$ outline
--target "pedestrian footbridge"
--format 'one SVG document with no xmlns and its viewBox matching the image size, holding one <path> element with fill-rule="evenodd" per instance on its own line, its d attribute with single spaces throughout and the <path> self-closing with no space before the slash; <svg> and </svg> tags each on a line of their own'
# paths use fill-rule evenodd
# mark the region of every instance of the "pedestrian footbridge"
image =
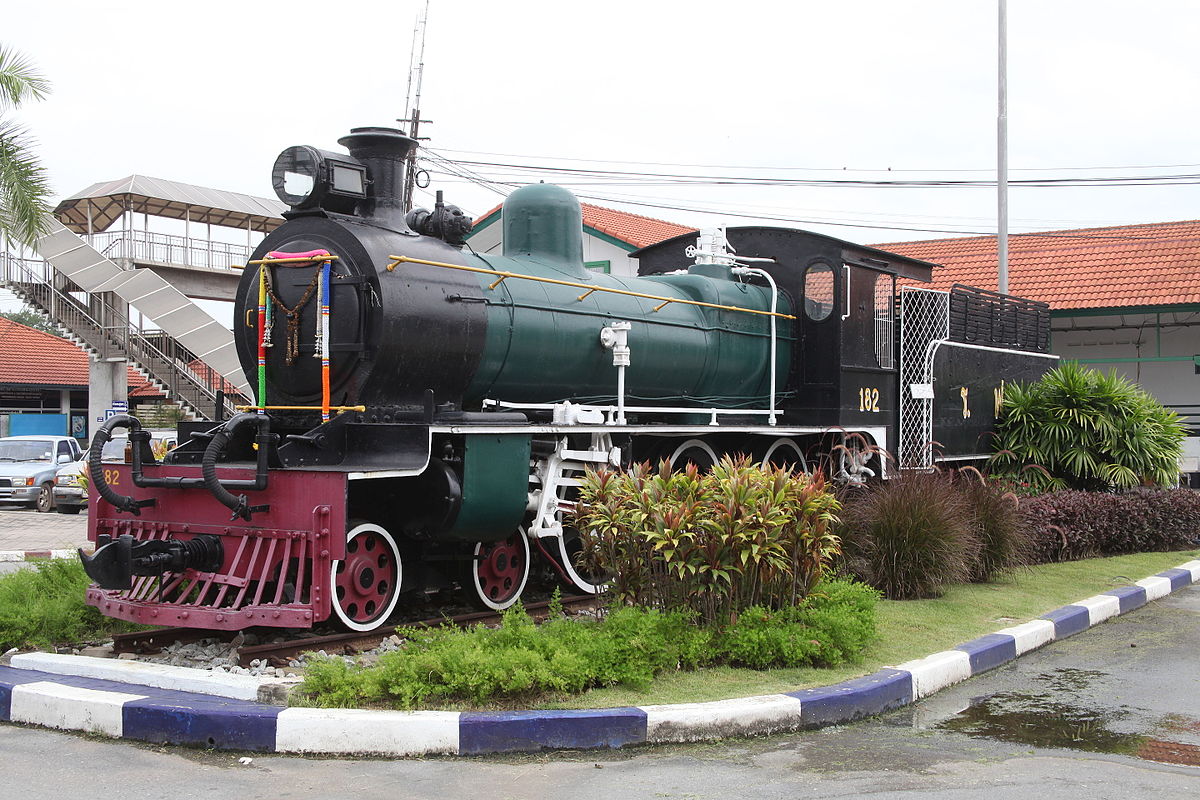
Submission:
<svg viewBox="0 0 1200 800">
<path fill-rule="evenodd" d="M 283 223 L 279 201 L 139 176 L 132 177 L 95 185 L 62 201 L 55 209 L 49 232 L 34 245 L 40 260 L 0 252 L 0 282 L 28 305 L 46 315 L 97 361 L 129 361 L 192 417 L 209 419 L 230 412 L 237 396 L 253 397 L 238 360 L 231 331 L 193 301 L 198 300 L 231 300 L 256 239 Z M 182 236 L 151 229 L 163 220 L 183 221 Z M 244 232 L 244 244 L 232 241 Z"/>
</svg>

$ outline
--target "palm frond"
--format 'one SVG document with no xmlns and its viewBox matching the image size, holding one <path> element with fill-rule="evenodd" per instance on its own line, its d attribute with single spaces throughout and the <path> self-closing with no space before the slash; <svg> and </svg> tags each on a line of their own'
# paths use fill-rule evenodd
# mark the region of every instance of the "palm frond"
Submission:
<svg viewBox="0 0 1200 800">
<path fill-rule="evenodd" d="M 29 59 L 10 47 L 0 46 L 0 110 L 16 107 L 29 100 L 41 100 L 49 93 L 51 84 L 46 78 L 36 71 Z"/>
<path fill-rule="evenodd" d="M 8 120 L 0 120 L 0 233 L 21 244 L 30 245 L 47 229 L 47 216 L 50 211 L 48 200 L 50 190 L 46 170 L 41 166 L 32 150 L 32 141 L 23 128 Z"/>
</svg>

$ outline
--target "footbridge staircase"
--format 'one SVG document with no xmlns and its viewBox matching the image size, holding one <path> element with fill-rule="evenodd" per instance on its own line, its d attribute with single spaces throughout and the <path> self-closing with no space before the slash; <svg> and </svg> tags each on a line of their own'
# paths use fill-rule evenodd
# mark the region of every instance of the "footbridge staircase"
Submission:
<svg viewBox="0 0 1200 800">
<path fill-rule="evenodd" d="M 208 419 L 229 415 L 240 398 L 254 397 L 238 360 L 231 331 L 194 302 L 192 298 L 231 300 L 241 272 L 234 262 L 248 259 L 253 234 L 268 232 L 281 223 L 281 204 L 260 198 L 137 176 L 120 180 L 98 184 L 61 202 L 48 222 L 48 232 L 34 244 L 40 260 L 0 252 L 0 283 L 33 309 L 40 312 L 97 361 L 127 361 L 191 418 Z M 184 221 L 183 237 L 149 231 L 152 217 Z M 213 241 L 213 225 L 244 231 L 246 246 Z M 191 230 L 198 225 L 208 230 L 206 240 L 194 237 Z M 134 229 L 140 218 L 143 230 Z"/>
<path fill-rule="evenodd" d="M 89 293 L 43 261 L 19 258 L 9 254 L 0 254 L 0 282 L 28 306 L 44 315 L 72 341 L 96 360 L 125 360 L 193 419 L 209 419 L 232 412 L 237 393 L 247 396 L 244 378 L 240 383 L 228 378 L 170 334 L 159 330 L 140 330 L 131 323 L 121 306 L 103 293 Z M 232 343 L 231 334 L 222 328 Z"/>
</svg>

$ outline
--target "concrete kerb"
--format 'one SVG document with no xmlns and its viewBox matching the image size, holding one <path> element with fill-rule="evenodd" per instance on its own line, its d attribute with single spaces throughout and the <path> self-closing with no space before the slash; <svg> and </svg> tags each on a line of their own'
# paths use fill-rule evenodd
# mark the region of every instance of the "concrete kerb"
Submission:
<svg viewBox="0 0 1200 800">
<path fill-rule="evenodd" d="M 778 694 L 701 703 L 566 711 L 458 712 L 414 712 L 288 708 L 261 702 L 287 681 L 214 674 L 205 671 L 85 657 L 30 653 L 12 657 L 11 666 L 0 666 L 0 719 L 151 742 L 273 752 L 400 756 L 454 755 L 558 749 L 616 748 L 634 744 L 692 741 L 742 735 L 776 733 L 851 721 L 891 710 L 1005 663 L 1050 642 L 1070 636 L 1200 581 L 1200 560 L 1046 613 L 1041 618 L 992 633 L 945 651 L 835 685 Z"/>
<path fill-rule="evenodd" d="M 48 559 L 57 560 L 78 558 L 78 554 L 76 549 L 51 549 L 49 550 L 23 551 L 18 550 L 0 551 L 0 562 L 24 562 L 34 560 L 44 560 Z"/>
</svg>

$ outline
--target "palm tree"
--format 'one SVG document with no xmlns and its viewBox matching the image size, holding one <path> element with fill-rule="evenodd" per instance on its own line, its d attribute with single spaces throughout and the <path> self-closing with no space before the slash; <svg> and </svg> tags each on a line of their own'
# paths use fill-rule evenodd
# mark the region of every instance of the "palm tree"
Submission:
<svg viewBox="0 0 1200 800">
<path fill-rule="evenodd" d="M 50 89 L 50 82 L 38 73 L 27 58 L 10 48 L 0 45 L 0 236 L 30 246 L 45 229 L 45 219 L 50 210 L 47 200 L 49 188 L 46 172 L 33 152 L 31 139 L 24 127 L 2 116 L 4 112 L 18 107 L 27 100 L 44 98 Z"/>
</svg>

